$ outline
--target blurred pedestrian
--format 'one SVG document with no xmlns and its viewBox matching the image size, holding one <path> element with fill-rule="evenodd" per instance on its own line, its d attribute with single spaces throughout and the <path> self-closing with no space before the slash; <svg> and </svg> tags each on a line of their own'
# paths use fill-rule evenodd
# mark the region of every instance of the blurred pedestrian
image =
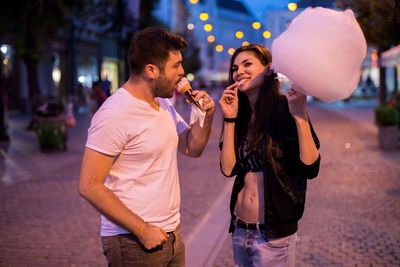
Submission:
<svg viewBox="0 0 400 267">
<path fill-rule="evenodd" d="M 86 109 L 86 104 L 87 106 L 86 100 L 86 96 L 85 96 L 87 89 L 83 84 L 79 82 L 77 85 L 76 92 L 76 97 L 74 103 L 77 108 L 79 114 L 80 113 L 85 113 Z"/>
<path fill-rule="evenodd" d="M 90 109 L 92 114 L 94 114 L 100 107 L 105 101 L 107 98 L 107 96 L 103 90 L 102 91 L 101 82 L 99 81 L 95 81 L 92 86 L 90 97 L 91 99 L 89 106 L 90 106 L 89 109 Z"/>
<path fill-rule="evenodd" d="M 220 164 L 222 173 L 229 177 L 236 175 L 230 204 L 231 217 L 230 232 L 232 232 L 233 251 L 235 266 L 294 266 L 298 221 L 302 216 L 304 208 L 307 179 L 316 177 L 319 170 L 320 158 L 318 150 L 319 142 L 309 120 L 306 109 L 306 98 L 295 85 L 284 96 L 280 92 L 280 85 L 275 72 L 270 68 L 272 57 L 270 51 L 261 45 L 251 44 L 237 49 L 232 57 L 229 72 L 229 85 L 223 92 L 219 101 L 224 117 L 224 121 L 221 136 L 221 145 Z"/>
<path fill-rule="evenodd" d="M 111 94 L 111 83 L 109 79 L 108 80 L 108 76 L 106 76 L 105 79 L 101 80 L 101 84 L 100 84 L 103 91 L 106 96 L 109 97 Z"/>
<path fill-rule="evenodd" d="M 388 106 L 395 108 L 400 114 L 400 92 L 398 91 L 393 91 L 392 95 L 389 98 L 388 102 Z"/>
<path fill-rule="evenodd" d="M 146 28 L 136 34 L 129 49 L 128 60 L 131 73 L 128 81 L 103 103 L 92 119 L 82 163 L 79 184 L 79 193 L 102 213 L 101 220 L 101 233 L 104 252 L 110 266 L 184 266 L 184 246 L 180 233 L 180 194 L 177 161 L 177 150 L 189 157 L 199 157 L 208 142 L 215 106 L 214 102 L 205 91 L 193 91 L 194 98 L 198 101 L 202 99 L 202 109 L 206 113 L 201 125 L 199 120 L 189 126 L 176 111 L 169 99 L 174 93 L 184 73 L 181 51 L 187 46 L 187 42 L 182 38 L 158 28 Z"/>
</svg>

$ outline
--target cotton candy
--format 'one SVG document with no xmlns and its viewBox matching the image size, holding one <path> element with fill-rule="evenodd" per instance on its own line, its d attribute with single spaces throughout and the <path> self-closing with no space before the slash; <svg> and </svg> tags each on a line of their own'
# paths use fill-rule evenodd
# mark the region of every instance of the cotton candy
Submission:
<svg viewBox="0 0 400 267">
<path fill-rule="evenodd" d="M 357 87 L 361 74 L 361 65 L 366 55 L 367 47 L 364 35 L 351 10 L 339 11 L 319 7 L 317 8 L 308 8 L 293 19 L 286 31 L 273 41 L 272 46 L 273 69 L 285 75 L 295 84 L 301 87 L 304 94 L 313 96 L 325 102 L 330 102 L 347 98 L 352 94 Z"/>
</svg>

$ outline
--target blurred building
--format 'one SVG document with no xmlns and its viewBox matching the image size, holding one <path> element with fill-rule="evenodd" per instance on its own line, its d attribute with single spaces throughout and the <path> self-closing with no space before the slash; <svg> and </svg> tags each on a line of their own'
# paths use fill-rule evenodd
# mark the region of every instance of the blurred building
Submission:
<svg viewBox="0 0 400 267">
<path fill-rule="evenodd" d="M 245 44 L 254 42 L 261 43 L 271 49 L 272 41 L 285 31 L 292 20 L 307 7 L 314 6 L 334 8 L 334 1 L 304 0 L 297 1 L 295 8 L 287 6 L 290 1 L 274 0 L 265 1 L 241 0 L 160 0 L 157 8 L 153 13 L 164 23 L 169 30 L 185 37 L 189 42 L 188 52 L 183 60 L 189 62 L 189 66 L 197 64 L 197 56 L 201 64 L 200 69 L 194 66 L 194 79 L 206 81 L 210 83 L 223 81 L 227 80 L 229 61 L 235 49 Z M 103 27 L 94 23 L 88 25 L 78 20 L 73 20 L 72 27 L 44 45 L 45 51 L 38 65 L 38 80 L 41 96 L 48 97 L 65 97 L 77 95 L 76 89 L 80 83 L 89 89 L 94 81 L 107 78 L 111 83 L 111 91 L 115 91 L 127 78 L 128 68 L 126 64 L 127 45 L 132 34 L 139 29 L 141 0 L 119 0 L 120 7 L 118 16 L 109 20 L 120 18 L 119 28 L 104 32 Z M 5 74 L 8 78 L 9 94 L 9 104 L 11 109 L 28 110 L 29 102 L 27 79 L 27 69 L 24 62 L 15 53 L 15 45 L 12 32 L 0 35 L 0 53 L 2 53 Z M 378 60 L 375 48 L 370 48 L 363 66 L 362 82 L 370 77 L 373 84 L 377 86 L 379 82 Z M 189 68 L 185 67 L 188 73 Z"/>
<path fill-rule="evenodd" d="M 265 44 L 270 50 L 273 40 L 286 30 L 292 20 L 298 15 L 305 9 L 309 7 L 314 7 L 335 8 L 334 4 L 335 0 L 301 0 L 299 1 L 268 1 L 264 6 L 264 10 L 262 14 L 261 14 L 263 22 L 267 25 L 268 29 L 271 33 L 271 37 L 265 40 Z M 286 2 L 286 4 L 282 6 L 282 2 Z"/>
<path fill-rule="evenodd" d="M 154 10 L 153 14 L 168 27 L 168 29 L 172 32 L 180 34 L 185 34 L 187 27 L 187 22 L 190 15 L 188 7 L 188 0 L 160 0 L 158 5 L 156 9 Z"/>
<path fill-rule="evenodd" d="M 70 27 L 66 30 L 60 30 L 58 35 L 50 40 L 43 40 L 43 51 L 38 64 L 38 80 L 40 92 L 40 97 L 47 98 L 55 97 L 72 100 L 76 97 L 78 85 L 83 85 L 84 88 L 90 89 L 94 81 L 108 79 L 111 84 L 111 91 L 115 91 L 120 85 L 126 71 L 124 46 L 122 43 L 128 31 L 132 31 L 132 21 L 138 21 L 140 0 L 121 0 L 120 10 L 116 10 L 122 17 L 120 26 L 111 30 L 104 30 L 112 24 L 99 24 L 89 18 L 85 22 L 72 15 L 70 21 Z M 25 63 L 15 52 L 15 37 L 13 32 L 0 35 L 0 43 L 1 51 L 6 59 L 7 71 L 10 78 L 9 90 L 9 109 L 17 109 L 22 111 L 29 112 L 30 103 L 27 80 L 28 75 Z M 131 23 L 126 23 L 127 19 Z M 133 24 L 133 28 L 138 27 Z M 131 28 L 126 29 L 127 25 Z"/>
<path fill-rule="evenodd" d="M 176 0 L 172 1 L 164 0 L 160 0 L 158 8 L 154 13 L 166 24 L 171 31 L 183 35 L 189 42 L 189 46 L 195 46 L 199 48 L 199 56 L 201 63 L 201 69 L 195 74 L 200 79 L 207 81 L 217 81 L 226 80 L 230 57 L 234 50 L 245 42 L 262 42 L 262 29 L 255 30 L 252 26 L 252 22 L 258 21 L 245 4 L 237 0 Z"/>
<path fill-rule="evenodd" d="M 204 80 L 213 81 L 223 81 L 227 80 L 228 71 L 230 58 L 235 49 L 248 42 L 262 42 L 262 29 L 261 24 L 247 6 L 242 1 L 228 0 L 204 0 L 190 6 L 191 16 L 188 25 L 188 30 L 191 31 L 200 47 L 200 56 L 202 63 L 201 71 L 197 74 Z M 254 22 L 258 23 L 253 29 Z"/>
<path fill-rule="evenodd" d="M 171 31 L 181 34 L 189 40 L 190 45 L 198 46 L 200 50 L 201 69 L 195 74 L 201 79 L 207 81 L 226 81 L 228 73 L 229 61 L 235 49 L 245 44 L 254 42 L 264 44 L 270 48 L 274 38 L 278 37 L 285 30 L 292 19 L 296 16 L 308 5 L 321 4 L 320 1 L 299 1 L 300 8 L 290 11 L 287 6 L 288 1 L 275 0 L 267 1 L 262 4 L 244 0 L 176 0 L 172 1 L 164 0 L 160 0 L 158 8 L 155 12 L 159 19 L 163 21 Z M 333 1 L 323 1 L 322 6 L 331 5 Z"/>
<path fill-rule="evenodd" d="M 386 74 L 388 90 L 390 93 L 389 95 L 397 91 L 398 93 L 400 86 L 400 44 L 397 45 L 388 50 L 382 53 L 382 65 L 386 67 L 387 67 L 387 72 Z"/>
<path fill-rule="evenodd" d="M 296 6 L 283 6 L 277 1 L 269 1 L 265 3 L 263 13 L 260 12 L 263 22 L 271 33 L 271 38 L 265 40 L 265 45 L 271 49 L 273 40 L 285 31 L 293 19 L 306 9 L 306 8 L 317 7 L 336 9 L 335 2 L 334 0 L 301 0 L 292 2 Z M 373 47 L 368 47 L 367 55 L 361 67 L 362 71 L 359 85 L 353 95 L 357 97 L 377 97 L 378 93 L 379 79 L 379 68 L 377 50 Z M 388 92 L 392 91 L 392 83 L 388 82 Z M 389 78 L 393 76 L 392 69 L 388 69 Z"/>
</svg>

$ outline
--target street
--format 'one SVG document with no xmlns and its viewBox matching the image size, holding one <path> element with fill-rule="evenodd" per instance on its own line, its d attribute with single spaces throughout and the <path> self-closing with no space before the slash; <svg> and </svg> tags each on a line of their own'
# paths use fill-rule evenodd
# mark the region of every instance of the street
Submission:
<svg viewBox="0 0 400 267">
<path fill-rule="evenodd" d="M 309 114 L 321 144 L 320 154 L 322 158 L 320 172 L 317 178 L 309 181 L 305 212 L 300 224 L 296 266 L 400 266 L 400 150 L 385 152 L 378 148 L 377 140 L 371 107 L 340 106 L 320 104 L 309 104 Z M 97 211 L 78 195 L 77 188 L 80 163 L 89 124 L 88 115 L 78 115 L 76 128 L 69 129 L 68 152 L 39 153 L 35 133 L 23 130 L 27 119 L 17 114 L 11 116 L 10 124 L 12 141 L 9 146 L 1 144 L 0 178 L 0 266 L 106 266 L 105 258 L 102 254 L 99 232 L 99 217 Z M 233 266 L 229 237 L 227 231 L 228 200 L 232 181 L 220 175 L 218 141 L 222 117 L 217 111 L 210 140 L 202 158 L 195 159 L 179 156 L 179 164 L 181 188 L 181 221 L 182 233 L 186 243 L 188 266 Z M 207 240 L 205 249 L 196 240 Z M 214 223 L 217 218 L 219 228 L 213 227 Z"/>
</svg>

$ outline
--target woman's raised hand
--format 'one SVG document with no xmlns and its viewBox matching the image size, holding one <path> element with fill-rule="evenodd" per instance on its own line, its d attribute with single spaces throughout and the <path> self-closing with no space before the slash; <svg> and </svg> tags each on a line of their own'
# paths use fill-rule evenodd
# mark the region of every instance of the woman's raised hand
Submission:
<svg viewBox="0 0 400 267">
<path fill-rule="evenodd" d="M 238 107 L 238 82 L 235 82 L 224 90 L 219 101 L 219 103 L 225 118 L 235 118 L 237 117 Z"/>
<path fill-rule="evenodd" d="M 306 95 L 303 94 L 301 89 L 299 87 L 296 91 L 297 86 L 293 84 L 293 87 L 288 90 L 285 94 L 286 97 L 288 101 L 290 113 L 295 119 L 296 117 L 305 119 L 307 118 L 306 105 L 307 102 Z"/>
</svg>

